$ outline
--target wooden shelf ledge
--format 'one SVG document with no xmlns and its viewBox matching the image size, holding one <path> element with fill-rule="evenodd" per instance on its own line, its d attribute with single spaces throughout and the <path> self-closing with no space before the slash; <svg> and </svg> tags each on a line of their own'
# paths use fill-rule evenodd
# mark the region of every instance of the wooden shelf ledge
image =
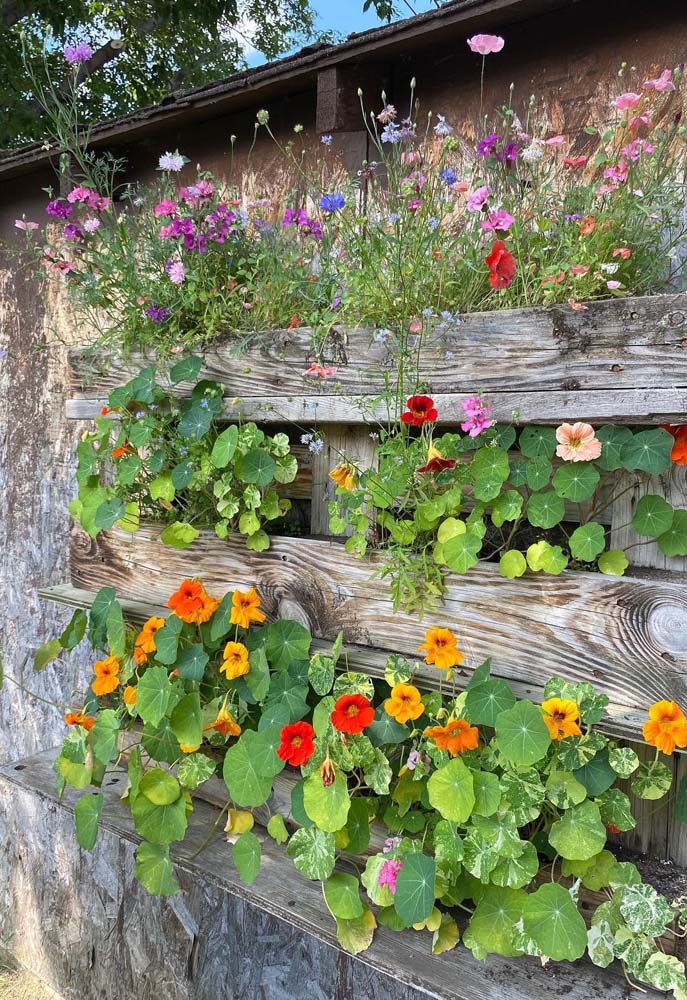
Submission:
<svg viewBox="0 0 687 1000">
<path fill-rule="evenodd" d="M 89 987 L 95 989 L 106 963 L 116 962 L 120 995 L 160 995 L 174 982 L 175 995 L 211 997 L 228 990 L 231 996 L 290 996 L 295 1000 L 345 1000 L 350 996 L 390 1000 L 544 1000 L 564 995 L 573 1000 L 650 1000 L 663 994 L 630 988 L 617 964 L 603 970 L 584 960 L 574 964 L 550 962 L 544 969 L 536 958 L 509 959 L 493 955 L 480 964 L 462 945 L 438 957 L 431 956 L 427 936 L 378 927 L 372 947 L 355 959 L 340 951 L 319 884 L 301 876 L 281 849 L 268 839 L 264 840 L 262 869 L 253 886 L 245 886 L 234 873 L 229 847 L 218 832 L 195 858 L 217 813 L 208 804 L 197 801 L 184 844 L 172 850 L 183 894 L 165 901 L 151 897 L 132 880 L 133 847 L 138 841 L 128 810 L 119 800 L 126 787 L 126 772 L 115 772 L 102 788 L 105 798 L 98 843 L 92 854 L 78 851 L 71 814 L 80 793 L 69 789 L 61 800 L 56 793 L 52 750 L 0 768 L 0 796 L 11 798 L 7 844 L 14 875 L 47 927 L 59 916 L 61 950 L 54 953 L 51 981 L 80 995 L 84 986 L 73 978 L 87 970 Z M 20 959 L 33 944 L 25 939 L 15 942 Z M 159 949 L 155 960 L 144 955 L 146 946 Z M 59 878 L 53 873 L 56 855 L 60 862 Z M 21 924 L 21 910 L 13 918 Z"/>
<path fill-rule="evenodd" d="M 642 741 L 642 727 L 647 713 L 624 706 L 612 703 L 608 705 L 607 717 L 595 727 L 610 735 L 627 739 Z M 352 669 L 368 673 L 372 677 L 383 678 L 388 653 L 354 644 L 346 644 L 347 663 Z M 90 608 L 96 592 L 74 587 L 68 583 L 39 590 L 39 596 L 44 599 L 71 607 Z M 121 598 L 120 603 L 126 617 L 132 622 L 139 623 L 152 616 L 165 617 L 170 613 L 166 606 Z M 527 698 L 538 704 L 543 698 L 543 686 L 508 677 L 509 681 L 518 697 Z M 433 668 L 421 662 L 416 678 L 419 686 L 425 689 L 439 689 L 439 673 Z M 458 669 L 455 674 L 458 690 L 462 690 L 470 679 L 471 671 Z M 329 651 L 331 643 L 321 639 L 313 639 L 314 650 Z M 494 676 L 499 676 L 498 665 L 496 661 Z"/>
</svg>

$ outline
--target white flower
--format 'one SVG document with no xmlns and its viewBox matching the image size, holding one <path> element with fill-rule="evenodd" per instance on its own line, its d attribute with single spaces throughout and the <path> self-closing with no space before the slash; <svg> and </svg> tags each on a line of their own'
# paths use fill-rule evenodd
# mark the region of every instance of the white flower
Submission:
<svg viewBox="0 0 687 1000">
<path fill-rule="evenodd" d="M 453 127 L 447 123 L 445 116 L 439 114 L 437 115 L 438 121 L 434 128 L 435 134 L 439 136 L 449 136 L 453 131 Z"/>
<path fill-rule="evenodd" d="M 608 274 L 614 274 L 618 271 L 619 267 L 619 263 L 608 263 L 604 264 L 600 264 L 600 270 Z"/>
<path fill-rule="evenodd" d="M 158 169 L 164 171 L 177 172 L 181 171 L 188 160 L 176 150 L 174 153 L 167 152 L 160 156 L 159 161 Z"/>
<path fill-rule="evenodd" d="M 520 155 L 522 160 L 526 162 L 535 162 L 541 159 L 543 155 L 545 147 L 544 142 L 540 139 L 534 138 L 528 146 L 523 149 Z"/>
</svg>

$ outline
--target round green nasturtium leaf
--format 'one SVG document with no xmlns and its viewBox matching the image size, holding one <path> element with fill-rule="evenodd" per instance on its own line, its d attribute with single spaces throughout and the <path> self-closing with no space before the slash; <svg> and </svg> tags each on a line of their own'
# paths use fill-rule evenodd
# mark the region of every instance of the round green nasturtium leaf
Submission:
<svg viewBox="0 0 687 1000">
<path fill-rule="evenodd" d="M 629 747 L 616 746 L 608 750 L 608 760 L 610 765 L 617 774 L 621 777 L 626 778 L 636 771 L 639 766 L 639 757 L 633 749 Z"/>
<path fill-rule="evenodd" d="M 279 813 L 275 813 L 270 818 L 267 825 L 267 833 L 276 843 L 281 844 L 285 843 L 288 839 L 289 835 L 283 815 Z"/>
<path fill-rule="evenodd" d="M 460 938 L 460 931 L 456 922 L 448 913 L 443 912 L 441 915 L 441 922 L 439 927 L 433 932 L 432 945 L 432 955 L 440 955 L 455 948 Z"/>
<path fill-rule="evenodd" d="M 135 877 L 151 895 L 171 896 L 179 892 L 180 887 L 174 875 L 174 869 L 169 853 L 169 847 L 145 842 L 138 845 L 136 852 L 136 862 L 134 872 Z"/>
<path fill-rule="evenodd" d="M 178 431 L 182 438 L 185 438 L 192 442 L 201 440 L 209 430 L 212 423 L 213 415 L 209 407 L 206 408 L 200 405 L 200 401 L 194 401 L 192 405 L 184 412 L 179 422 Z"/>
<path fill-rule="evenodd" d="M 92 850 L 97 841 L 98 825 L 105 797 L 100 793 L 83 795 L 76 804 L 74 811 L 77 842 L 83 850 Z"/>
<path fill-rule="evenodd" d="M 363 915 L 363 905 L 359 893 L 359 880 L 352 875 L 337 872 L 329 877 L 325 882 L 323 888 L 325 900 L 330 911 L 335 918 L 350 920 Z"/>
<path fill-rule="evenodd" d="M 600 474 L 595 465 L 589 462 L 579 462 L 566 464 L 558 468 L 554 474 L 552 484 L 557 495 L 574 502 L 579 502 L 589 499 L 594 493 L 600 481 Z"/>
<path fill-rule="evenodd" d="M 452 537 L 442 544 L 444 563 L 451 569 L 458 573 L 464 573 L 478 563 L 478 554 L 482 546 L 482 539 L 473 533 L 467 532 Z"/>
<path fill-rule="evenodd" d="M 528 766 L 542 759 L 548 751 L 551 741 L 549 731 L 544 721 L 541 708 L 526 700 L 521 700 L 509 709 L 500 713 L 495 721 L 496 738 L 499 750 L 509 762 L 518 766 Z"/>
<path fill-rule="evenodd" d="M 532 843 L 526 842 L 523 852 L 515 858 L 503 857 L 489 875 L 490 880 L 494 885 L 516 889 L 522 888 L 529 885 L 539 869 L 539 860 L 536 848 Z"/>
<path fill-rule="evenodd" d="M 170 370 L 170 381 L 175 385 L 183 381 L 195 382 L 202 366 L 202 358 L 194 355 L 188 355 L 174 364 Z"/>
<path fill-rule="evenodd" d="M 477 958 L 485 958 L 488 953 L 496 953 L 509 957 L 523 954 L 514 941 L 519 935 L 518 926 L 523 914 L 523 907 L 528 897 L 522 889 L 504 888 L 487 885 L 481 893 L 477 905 L 463 936 L 463 942 Z"/>
<path fill-rule="evenodd" d="M 165 666 L 147 668 L 137 686 L 136 712 L 143 721 L 157 727 L 166 714 L 172 689 Z"/>
<path fill-rule="evenodd" d="M 560 523 L 563 519 L 565 511 L 565 501 L 552 490 L 544 492 L 532 494 L 529 498 L 526 511 L 528 521 L 534 526 L 549 529 Z"/>
<path fill-rule="evenodd" d="M 651 537 L 656 537 L 670 530 L 673 520 L 673 508 L 663 497 L 651 494 L 643 497 L 637 502 L 632 520 L 632 525 L 635 531 L 640 535 Z"/>
<path fill-rule="evenodd" d="M 623 468 L 630 470 L 639 470 L 654 475 L 659 475 L 668 471 L 671 466 L 671 453 L 674 443 L 672 435 L 661 427 L 635 433 L 632 438 L 623 446 L 621 457 Z"/>
<path fill-rule="evenodd" d="M 551 479 L 553 468 L 550 458 L 543 456 L 527 460 L 525 468 L 525 477 L 527 485 L 530 490 L 536 491 L 544 489 L 549 483 Z"/>
<path fill-rule="evenodd" d="M 493 524 L 498 527 L 502 526 L 506 522 L 510 522 L 516 519 L 519 515 L 521 511 L 523 503 L 523 497 L 521 493 L 514 489 L 510 489 L 499 495 L 493 503 L 491 515 Z"/>
<path fill-rule="evenodd" d="M 687 510 L 678 509 L 673 511 L 673 520 L 670 528 L 658 537 L 658 544 L 662 552 L 669 557 L 682 556 L 687 556 Z"/>
<path fill-rule="evenodd" d="M 485 817 L 491 816 L 498 810 L 501 800 L 501 788 L 497 775 L 484 771 L 474 771 L 473 776 L 473 788 L 475 799 L 473 810 L 474 814 Z"/>
<path fill-rule="evenodd" d="M 332 833 L 341 829 L 345 826 L 351 802 L 348 791 L 346 777 L 342 771 L 337 770 L 334 782 L 328 786 L 324 785 L 320 771 L 316 769 L 304 782 L 304 807 L 307 814 L 319 829 Z"/>
<path fill-rule="evenodd" d="M 237 477 L 243 482 L 260 486 L 267 486 L 272 482 L 276 468 L 276 462 L 266 450 L 259 448 L 255 448 L 239 459 L 235 465 Z"/>
<path fill-rule="evenodd" d="M 434 859 L 418 852 L 408 855 L 404 860 L 403 866 L 398 874 L 394 896 L 394 907 L 398 915 L 407 926 L 427 919 L 432 912 L 436 896 L 435 885 L 436 868 Z"/>
<path fill-rule="evenodd" d="M 546 797 L 559 808 L 566 809 L 583 801 L 587 796 L 587 790 L 571 771 L 551 771 L 546 784 Z"/>
<path fill-rule="evenodd" d="M 584 954 L 587 944 L 587 931 L 585 923 L 570 894 L 565 888 L 555 883 L 549 883 L 543 885 L 533 893 L 528 894 L 523 904 L 522 912 L 525 933 L 534 940 L 541 953 L 556 961 L 566 960 L 573 961 L 579 958 Z"/>
<path fill-rule="evenodd" d="M 237 425 L 231 425 L 221 432 L 214 442 L 210 457 L 211 462 L 216 468 L 221 469 L 225 468 L 233 458 L 235 453 L 239 435 L 239 430 Z"/>
<path fill-rule="evenodd" d="M 670 789 L 672 782 L 672 777 L 669 769 L 660 759 L 646 763 L 641 763 L 631 783 L 632 792 L 640 798 L 650 800 L 656 800 L 662 798 Z"/>
<path fill-rule="evenodd" d="M 186 798 L 181 794 L 172 804 L 155 805 L 143 794 L 139 794 L 131 804 L 131 810 L 136 830 L 143 838 L 154 844 L 163 846 L 175 841 L 183 840 L 187 829 Z"/>
<path fill-rule="evenodd" d="M 247 884 L 252 884 L 259 874 L 261 862 L 261 845 L 257 836 L 250 831 L 243 832 L 232 846 L 232 859 L 242 881 Z"/>
<path fill-rule="evenodd" d="M 170 726 L 181 745 L 197 748 L 202 741 L 203 733 L 202 718 L 199 693 L 195 691 L 181 698 L 173 710 L 170 717 Z"/>
<path fill-rule="evenodd" d="M 181 794 L 181 789 L 178 781 L 173 775 L 161 768 L 153 768 L 145 773 L 140 779 L 138 789 L 139 793 L 144 795 L 153 805 L 168 805 L 176 802 Z"/>
<path fill-rule="evenodd" d="M 622 576 L 629 565 L 629 561 L 626 556 L 624 551 L 620 549 L 612 549 L 605 552 L 600 555 L 597 563 L 599 571 L 604 574 L 609 575 Z"/>
<path fill-rule="evenodd" d="M 549 842 L 561 857 L 572 860 L 585 860 L 591 858 L 602 850 L 606 842 L 606 830 L 600 815 L 599 807 L 591 801 L 585 801 L 565 811 L 561 818 L 554 823 L 549 832 Z"/>
<path fill-rule="evenodd" d="M 602 453 L 596 464 L 604 471 L 615 471 L 623 467 L 622 456 L 623 449 L 633 437 L 632 431 L 628 427 L 612 425 L 604 425 L 597 430 L 596 436 L 602 443 Z"/>
<path fill-rule="evenodd" d="M 427 790 L 430 803 L 440 814 L 443 818 L 456 823 L 465 823 L 472 813 L 475 802 L 474 786 L 472 771 L 457 757 L 432 773 L 427 784 Z"/>
<path fill-rule="evenodd" d="M 165 472 L 158 475 L 149 485 L 150 496 L 154 500 L 162 499 L 170 502 L 174 499 L 175 493 L 175 489 L 170 472 Z"/>
<path fill-rule="evenodd" d="M 528 425 L 520 432 L 519 447 L 521 452 L 528 458 L 537 458 L 541 456 L 549 458 L 553 455 L 556 449 L 556 442 L 555 429 L 547 426 Z"/>
<path fill-rule="evenodd" d="M 349 920 L 337 918 L 336 922 L 337 928 L 337 939 L 341 947 L 351 955 L 356 955 L 369 948 L 372 942 L 377 922 L 374 914 L 368 907 L 363 907 L 363 912 L 361 916 Z"/>
<path fill-rule="evenodd" d="M 365 852 L 370 842 L 370 813 L 369 800 L 362 797 L 352 798 L 345 827 L 343 829 L 346 841 L 345 846 L 339 848 L 349 854 L 361 854 Z"/>
<path fill-rule="evenodd" d="M 287 855 L 293 859 L 296 868 L 309 879 L 325 881 L 332 874 L 335 860 L 335 842 L 333 834 L 314 827 L 302 828 L 295 831 L 287 846 Z"/>
<path fill-rule="evenodd" d="M 190 546 L 199 535 L 199 531 L 189 523 L 179 522 L 175 522 L 166 527 L 161 533 L 160 538 L 163 543 L 175 549 L 184 549 Z"/>
<path fill-rule="evenodd" d="M 517 550 L 508 550 L 501 556 L 499 564 L 499 571 L 500 575 L 508 579 L 512 579 L 523 575 L 527 568 L 527 563 L 523 554 Z"/>
<path fill-rule="evenodd" d="M 467 693 L 465 703 L 465 715 L 472 725 L 486 725 L 494 728 L 498 714 L 515 706 L 516 698 L 511 686 L 504 680 L 496 678 L 488 680 L 482 683 L 471 686 Z"/>
<path fill-rule="evenodd" d="M 616 772 L 610 765 L 606 750 L 601 750 L 588 762 L 574 772 L 575 778 L 585 786 L 588 796 L 594 798 L 600 795 L 613 784 L 617 776 Z"/>
<path fill-rule="evenodd" d="M 605 547 L 605 531 L 603 526 L 595 521 L 580 526 L 571 534 L 569 541 L 570 551 L 575 558 L 586 562 L 594 561 L 603 551 Z"/>
<path fill-rule="evenodd" d="M 245 731 L 236 743 L 226 753 L 223 768 L 223 777 L 235 806 L 248 807 L 261 805 L 267 800 L 271 792 L 274 777 L 284 768 L 284 762 L 275 754 L 280 742 L 279 729 L 275 726 L 270 726 L 259 732 L 249 730 Z"/>
</svg>

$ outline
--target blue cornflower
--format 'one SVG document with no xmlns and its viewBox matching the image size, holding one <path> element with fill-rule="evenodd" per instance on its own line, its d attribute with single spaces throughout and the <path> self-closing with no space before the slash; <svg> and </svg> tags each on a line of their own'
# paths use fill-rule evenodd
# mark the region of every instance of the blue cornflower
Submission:
<svg viewBox="0 0 687 1000">
<path fill-rule="evenodd" d="M 457 182 L 457 176 L 452 168 L 448 167 L 441 172 L 441 176 L 447 185 L 451 185 Z"/>
<path fill-rule="evenodd" d="M 340 193 L 324 194 L 320 201 L 320 207 L 324 212 L 333 213 L 344 208 L 346 204 L 343 194 Z"/>
<path fill-rule="evenodd" d="M 440 220 L 432 215 L 428 220 L 428 227 L 431 232 L 433 232 L 438 228 L 440 224 Z"/>
<path fill-rule="evenodd" d="M 321 143 L 327 146 L 331 146 L 333 139 L 332 135 L 322 135 L 320 139 Z"/>
</svg>

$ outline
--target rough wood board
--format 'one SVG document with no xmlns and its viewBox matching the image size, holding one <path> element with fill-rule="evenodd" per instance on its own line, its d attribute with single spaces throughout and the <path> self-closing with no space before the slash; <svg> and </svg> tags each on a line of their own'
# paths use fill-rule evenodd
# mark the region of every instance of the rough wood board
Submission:
<svg viewBox="0 0 687 1000">
<path fill-rule="evenodd" d="M 492 655 L 498 674 L 538 685 L 554 674 L 576 681 L 588 680 L 615 703 L 643 710 L 655 699 L 669 697 L 687 704 L 687 587 L 661 580 L 605 577 L 599 574 L 570 572 L 554 578 L 530 574 L 516 581 L 503 580 L 494 564 L 479 565 L 463 576 L 451 576 L 445 605 L 419 623 L 415 616 L 393 611 L 383 582 L 371 579 L 371 563 L 348 557 L 341 544 L 311 539 L 273 538 L 270 550 L 262 553 L 249 552 L 240 538 L 221 541 L 204 531 L 189 551 L 179 552 L 159 543 L 156 528 L 144 527 L 133 537 L 116 530 L 93 540 L 77 529 L 72 536 L 72 585 L 91 591 L 111 584 L 123 598 L 163 604 L 187 575 L 201 576 L 210 592 L 220 595 L 235 587 L 257 586 L 269 616 L 303 620 L 317 638 L 334 638 L 341 628 L 347 641 L 415 655 L 426 628 L 434 624 L 455 628 L 471 666 Z"/>
<path fill-rule="evenodd" d="M 434 394 L 443 424 L 459 420 L 461 397 L 479 391 L 486 393 L 498 419 L 509 421 L 515 411 L 520 421 L 560 422 L 563 418 L 658 423 L 678 419 L 687 412 L 687 294 L 590 302 L 587 312 L 577 313 L 565 307 L 507 310 L 466 315 L 460 326 L 430 335 L 419 355 L 419 382 Z M 313 360 L 310 328 L 255 333 L 250 354 L 238 355 L 231 341 L 207 350 L 202 375 L 225 383 L 225 416 L 276 421 L 358 423 L 389 418 L 387 407 L 376 400 L 384 388 L 384 376 L 397 372 L 394 353 L 374 340 L 373 329 L 333 330 L 320 359 L 337 367 L 336 377 L 329 380 L 303 378 L 303 372 Z M 108 358 L 98 373 L 97 359 L 79 351 L 72 353 L 73 397 L 67 409 L 70 417 L 96 416 L 110 389 L 126 380 L 144 364 L 155 363 L 151 356 L 137 356 L 124 363 Z M 175 391 L 188 394 L 191 386 L 181 384 Z M 646 412 L 649 389 L 652 412 Z"/>
<path fill-rule="evenodd" d="M 52 961 L 73 984 L 66 1000 L 118 1000 L 127 993 L 143 1000 L 164 995 L 166 1000 L 216 1000 L 219 990 L 233 1000 L 261 997 L 270 1000 L 416 1000 L 423 997 L 445 1000 L 544 1000 L 561 996 L 574 1000 L 633 1000 L 660 995 L 631 989 L 617 967 L 601 970 L 586 963 L 551 963 L 543 969 L 536 959 L 509 960 L 495 955 L 480 964 L 462 946 L 439 957 L 430 956 L 427 941 L 411 931 L 399 934 L 379 927 L 372 948 L 354 960 L 337 949 L 333 926 L 318 884 L 301 877 L 279 848 L 265 840 L 262 871 L 253 886 L 245 886 L 235 877 L 227 844 L 219 833 L 196 859 L 190 857 L 205 839 L 214 810 L 198 802 L 184 844 L 173 851 L 184 894 L 166 901 L 151 898 L 132 880 L 133 844 L 138 841 L 128 812 L 119 800 L 126 783 L 125 775 L 114 776 L 104 788 L 106 797 L 99 843 L 91 855 L 77 850 L 70 811 L 79 795 L 68 791 L 63 805 L 58 805 L 49 753 L 1 770 L 0 794 L 11 797 L 16 806 L 4 839 L 10 846 L 17 887 L 23 887 L 18 911 L 0 907 L 3 940 L 15 934 L 15 948 L 50 948 Z M 280 948 L 298 938 L 292 974 L 286 977 Z M 74 990 L 75 972 L 91 960 L 92 969 Z M 47 932 L 42 930 L 41 918 L 47 918 Z M 272 985 L 263 977 L 272 970 Z"/>
<path fill-rule="evenodd" d="M 642 740 L 641 730 L 646 717 L 645 712 L 610 703 L 607 707 L 607 715 L 595 728 L 608 734 L 634 740 Z M 388 654 L 371 648 L 347 644 L 344 650 L 343 663 L 351 669 L 363 671 L 374 677 L 383 678 Z M 74 607 L 89 608 L 96 593 L 66 585 L 58 585 L 41 591 L 41 595 L 44 599 Z M 166 607 L 130 600 L 120 599 L 125 616 L 131 621 L 141 622 L 152 616 L 164 617 L 170 611 Z M 416 682 L 423 689 L 440 689 L 440 679 L 436 670 L 420 661 L 417 665 Z M 543 698 L 543 686 L 527 683 L 511 677 L 510 681 L 517 696 L 539 703 Z M 456 690 L 463 690 L 470 679 L 471 670 L 461 666 L 455 670 Z M 331 650 L 331 642 L 313 639 L 313 649 L 327 653 Z M 499 676 L 496 667 L 492 674 Z"/>
</svg>

